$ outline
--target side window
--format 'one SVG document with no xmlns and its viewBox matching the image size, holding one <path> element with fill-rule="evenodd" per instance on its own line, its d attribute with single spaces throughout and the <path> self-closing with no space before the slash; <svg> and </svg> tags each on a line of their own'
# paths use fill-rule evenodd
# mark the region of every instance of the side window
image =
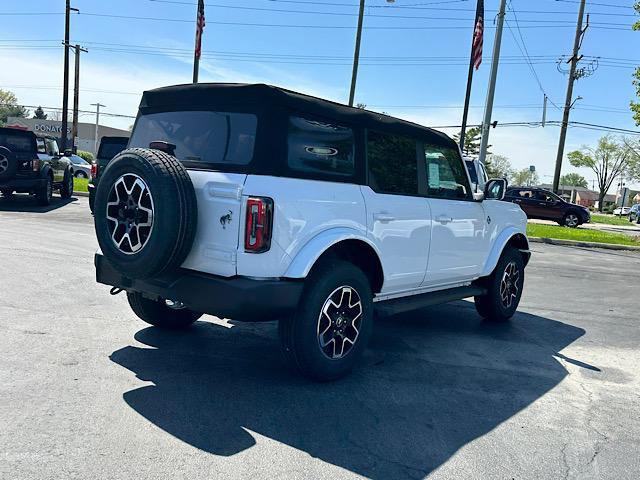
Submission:
<svg viewBox="0 0 640 480">
<path fill-rule="evenodd" d="M 418 183 L 416 149 L 416 141 L 408 137 L 385 134 L 369 130 L 367 141 L 367 153 L 369 173 L 369 184 L 374 191 L 382 193 L 413 195 L 418 195 Z"/>
<path fill-rule="evenodd" d="M 37 152 L 42 154 L 46 154 L 46 151 L 44 139 L 38 137 L 36 138 L 37 148 Z"/>
<path fill-rule="evenodd" d="M 46 146 L 46 150 L 48 155 L 54 156 L 59 154 L 57 143 L 55 140 L 49 139 L 45 139 Z"/>
<path fill-rule="evenodd" d="M 292 116 L 289 120 L 288 137 L 288 165 L 292 170 L 309 174 L 322 174 L 340 177 L 348 177 L 354 175 L 355 170 L 354 161 L 354 134 L 351 128 L 321 121 Z"/>
<path fill-rule="evenodd" d="M 464 165 L 457 151 L 452 148 L 425 144 L 424 148 L 427 176 L 428 195 L 433 197 L 459 199 L 465 199 L 469 198 L 470 190 L 468 178 L 466 174 Z"/>
<path fill-rule="evenodd" d="M 534 192 L 531 190 L 520 190 L 518 193 L 518 197 L 520 198 L 529 199 L 533 199 L 534 197 Z"/>
</svg>

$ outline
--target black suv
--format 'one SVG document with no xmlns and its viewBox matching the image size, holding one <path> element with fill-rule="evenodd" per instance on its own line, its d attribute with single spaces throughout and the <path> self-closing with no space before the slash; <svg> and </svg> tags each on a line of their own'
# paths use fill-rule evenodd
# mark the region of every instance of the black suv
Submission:
<svg viewBox="0 0 640 480">
<path fill-rule="evenodd" d="M 585 207 L 567 202 L 552 192 L 543 189 L 532 187 L 510 187 L 507 190 L 504 200 L 519 204 L 529 219 L 539 219 L 555 221 L 561 225 L 574 228 L 581 224 L 590 222 L 590 211 Z"/>
<path fill-rule="evenodd" d="M 104 136 L 101 140 L 94 164 L 92 165 L 91 176 L 91 180 L 88 185 L 89 195 L 89 205 L 92 213 L 94 212 L 95 195 L 101 174 L 104 169 L 107 165 L 117 154 L 126 149 L 129 141 L 129 137 L 111 136 Z"/>
<path fill-rule="evenodd" d="M 631 208 L 628 215 L 629 221 L 630 222 L 634 222 L 634 221 L 638 224 L 640 224 L 640 204 L 634 204 Z"/>
<path fill-rule="evenodd" d="M 51 137 L 37 137 L 33 132 L 10 128 L 0 128 L 0 191 L 5 198 L 11 198 L 14 192 L 35 194 L 39 205 L 50 205 L 54 188 L 59 190 L 61 197 L 66 199 L 71 197 L 73 193 L 73 176 L 71 172 L 70 160 L 59 153 L 56 140 Z"/>
</svg>

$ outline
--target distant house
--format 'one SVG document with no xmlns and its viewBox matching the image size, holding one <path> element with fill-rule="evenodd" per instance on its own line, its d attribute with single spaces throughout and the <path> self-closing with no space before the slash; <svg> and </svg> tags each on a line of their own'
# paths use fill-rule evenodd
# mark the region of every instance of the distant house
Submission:
<svg viewBox="0 0 640 480">
<path fill-rule="evenodd" d="M 599 193 L 587 190 L 586 191 L 576 192 L 575 200 L 574 203 L 586 207 L 594 207 L 598 201 Z"/>
</svg>

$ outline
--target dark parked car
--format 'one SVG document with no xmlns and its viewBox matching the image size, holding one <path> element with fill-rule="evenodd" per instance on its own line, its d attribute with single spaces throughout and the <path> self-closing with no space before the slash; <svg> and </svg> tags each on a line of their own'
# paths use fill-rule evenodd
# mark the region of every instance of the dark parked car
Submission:
<svg viewBox="0 0 640 480">
<path fill-rule="evenodd" d="M 70 160 L 59 153 L 56 140 L 51 137 L 37 137 L 33 132 L 10 128 L 0 128 L 0 191 L 5 198 L 11 198 L 14 193 L 29 193 L 35 195 L 40 205 L 49 205 L 51 201 L 53 190 L 58 189 L 62 198 L 70 198 L 73 193 L 73 177 Z"/>
<path fill-rule="evenodd" d="M 574 228 L 581 224 L 590 222 L 590 211 L 585 207 L 567 202 L 552 192 L 538 188 L 526 187 L 509 187 L 504 200 L 519 204 L 529 219 L 536 219 L 551 220 L 568 227 Z"/>
<path fill-rule="evenodd" d="M 129 141 L 129 137 L 110 136 L 106 136 L 101 139 L 95 161 L 92 165 L 91 176 L 91 180 L 88 185 L 89 197 L 89 204 L 91 212 L 94 212 L 95 195 L 101 174 L 108 164 L 117 154 L 126 149 Z"/>
<path fill-rule="evenodd" d="M 640 204 L 636 204 L 631 207 L 631 208 L 628 214 L 628 217 L 630 222 L 634 222 L 634 221 L 638 224 L 640 224 Z"/>
</svg>

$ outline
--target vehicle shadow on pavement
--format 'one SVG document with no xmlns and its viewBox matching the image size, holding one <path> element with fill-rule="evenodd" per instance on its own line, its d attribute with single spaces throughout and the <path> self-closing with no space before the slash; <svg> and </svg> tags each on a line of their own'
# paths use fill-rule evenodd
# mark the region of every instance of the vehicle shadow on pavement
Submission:
<svg viewBox="0 0 640 480">
<path fill-rule="evenodd" d="M 421 478 L 448 460 L 457 450 L 498 426 L 555 387 L 568 373 L 554 356 L 585 333 L 583 329 L 534 315 L 519 313 L 510 324 L 486 324 L 478 317 L 472 303 L 462 301 L 378 321 L 365 358 L 351 376 L 335 383 L 314 384 L 288 372 L 279 354 L 275 324 L 239 324 L 230 329 L 200 321 L 190 330 L 179 334 L 148 327 L 136 333 L 135 339 L 151 348 L 128 346 L 112 353 L 111 360 L 135 373 L 137 377 L 154 384 L 123 393 L 124 401 L 146 419 L 182 441 L 209 453 L 229 457 L 252 447 L 256 442 L 253 432 L 285 444 L 327 462 L 373 479 Z"/>
<path fill-rule="evenodd" d="M 34 196 L 23 194 L 16 194 L 11 198 L 0 197 L 0 211 L 9 212 L 19 212 L 42 213 L 46 213 L 57 209 L 69 204 L 77 201 L 77 198 L 73 197 L 68 199 L 63 199 L 54 195 L 49 206 L 39 206 Z"/>
</svg>

